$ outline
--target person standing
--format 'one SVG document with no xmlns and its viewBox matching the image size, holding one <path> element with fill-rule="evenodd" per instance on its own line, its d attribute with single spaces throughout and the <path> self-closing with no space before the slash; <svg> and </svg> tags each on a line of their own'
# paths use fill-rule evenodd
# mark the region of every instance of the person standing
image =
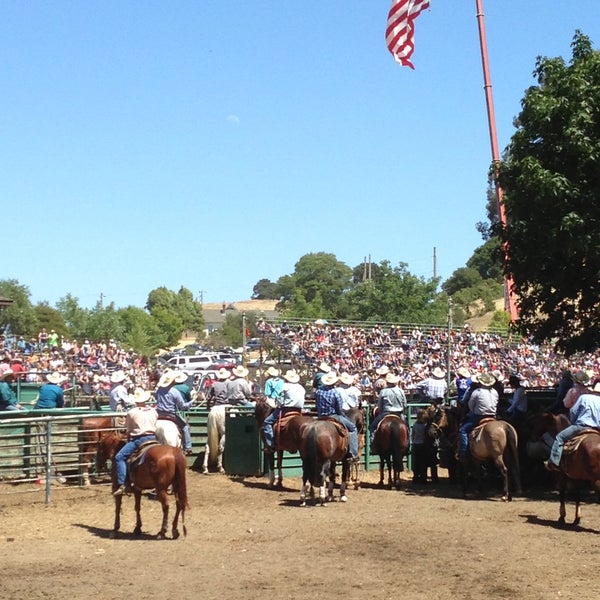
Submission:
<svg viewBox="0 0 600 600">
<path fill-rule="evenodd" d="M 151 395 L 150 393 L 138 387 L 132 397 L 134 407 L 129 410 L 126 417 L 126 428 L 128 441 L 119 452 L 115 455 L 115 464 L 117 480 L 117 489 L 113 492 L 113 496 L 121 496 L 125 491 L 125 485 L 127 478 L 127 460 L 142 443 L 155 439 L 156 424 L 158 417 L 157 411 L 152 407 L 145 406 Z M 131 401 L 126 404 L 131 405 Z"/>
<path fill-rule="evenodd" d="M 346 427 L 349 433 L 349 453 L 354 461 L 358 461 L 358 436 L 355 424 L 351 421 L 343 414 L 342 403 L 342 398 L 338 390 L 335 386 L 338 380 L 337 375 L 331 371 L 323 375 L 321 382 L 321 386 L 316 392 L 316 406 L 318 417 L 331 417 Z"/>
<path fill-rule="evenodd" d="M 35 405 L 35 409 L 43 409 L 64 408 L 64 391 L 61 385 L 64 381 L 63 377 L 59 372 L 54 372 L 46 376 L 47 383 L 41 386 L 36 404 Z"/>
</svg>

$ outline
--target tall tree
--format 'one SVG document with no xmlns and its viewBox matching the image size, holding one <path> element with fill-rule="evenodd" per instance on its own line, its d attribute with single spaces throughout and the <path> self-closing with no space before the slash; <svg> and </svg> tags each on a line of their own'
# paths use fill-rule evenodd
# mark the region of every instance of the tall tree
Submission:
<svg viewBox="0 0 600 600">
<path fill-rule="evenodd" d="M 600 53 L 593 50 L 590 40 L 578 30 L 572 41 L 572 59 L 568 65 L 562 58 L 538 57 L 534 73 L 539 83 L 526 91 L 514 134 L 499 168 L 500 183 L 503 189 L 508 223 L 502 234 L 510 249 L 505 271 L 513 277 L 519 310 L 519 323 L 524 332 L 532 334 L 539 340 L 557 339 L 557 346 L 569 352 L 596 349 L 600 343 Z"/>
<path fill-rule="evenodd" d="M 28 287 L 20 284 L 17 279 L 9 279 L 5 280 L 0 280 L 0 295 L 13 301 L 12 305 L 0 311 L 0 329 L 13 334 L 36 338 L 40 328 L 34 308 L 30 300 L 30 292 Z"/>
</svg>

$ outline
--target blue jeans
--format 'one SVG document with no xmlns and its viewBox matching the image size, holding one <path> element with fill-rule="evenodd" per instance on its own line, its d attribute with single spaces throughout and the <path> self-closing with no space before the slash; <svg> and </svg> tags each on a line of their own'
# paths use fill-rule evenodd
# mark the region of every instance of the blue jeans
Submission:
<svg viewBox="0 0 600 600">
<path fill-rule="evenodd" d="M 358 437 L 357 430 L 355 424 L 346 417 L 342 415 L 335 414 L 327 416 L 333 418 L 346 427 L 349 433 L 349 451 L 353 458 L 358 458 Z"/>
<path fill-rule="evenodd" d="M 150 435 L 142 436 L 133 439 L 126 443 L 120 451 L 116 454 L 115 459 L 117 478 L 117 482 L 119 486 L 124 485 L 127 477 L 127 460 L 143 442 L 154 440 L 155 438 L 154 434 Z"/>
<path fill-rule="evenodd" d="M 274 434 L 273 427 L 280 417 L 290 412 L 295 412 L 300 414 L 300 409 L 295 407 L 282 407 L 278 408 L 275 408 L 265 419 L 263 423 L 263 435 L 265 444 L 272 447 L 274 444 Z"/>
<path fill-rule="evenodd" d="M 465 456 L 468 450 L 468 438 L 469 434 L 478 424 L 484 417 L 483 415 L 476 415 L 469 412 L 464 422 L 461 426 L 459 430 L 459 446 L 458 451 L 460 455 Z"/>
<path fill-rule="evenodd" d="M 556 466 L 559 466 L 564 446 L 567 440 L 573 437 L 582 431 L 588 428 L 588 427 L 576 425 L 571 425 L 557 433 L 555 440 L 552 446 L 549 461 Z"/>
</svg>

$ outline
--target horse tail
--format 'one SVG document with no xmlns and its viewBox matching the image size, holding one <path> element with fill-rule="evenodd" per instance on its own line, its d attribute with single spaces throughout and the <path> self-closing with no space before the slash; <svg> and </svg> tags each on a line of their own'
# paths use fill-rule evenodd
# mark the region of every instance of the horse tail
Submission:
<svg viewBox="0 0 600 600">
<path fill-rule="evenodd" d="M 189 507 L 187 493 L 187 484 L 186 479 L 187 465 L 187 461 L 183 452 L 175 450 L 174 452 L 175 460 L 175 474 L 173 484 L 174 493 L 181 512 L 180 513 L 184 536 L 187 536 L 187 530 L 185 524 L 185 509 Z"/>
<path fill-rule="evenodd" d="M 317 481 L 317 477 L 320 473 L 318 446 L 318 433 L 316 424 L 313 424 L 313 426 L 309 428 L 306 439 L 306 456 L 303 461 L 303 470 L 305 479 L 313 485 L 320 485 L 320 482 Z"/>
<path fill-rule="evenodd" d="M 520 494 L 521 492 L 521 481 L 519 461 L 518 450 L 518 440 L 517 433 L 514 427 L 508 423 L 506 427 L 507 445 L 505 456 L 505 462 L 508 470 L 511 486 L 515 493 Z"/>
</svg>

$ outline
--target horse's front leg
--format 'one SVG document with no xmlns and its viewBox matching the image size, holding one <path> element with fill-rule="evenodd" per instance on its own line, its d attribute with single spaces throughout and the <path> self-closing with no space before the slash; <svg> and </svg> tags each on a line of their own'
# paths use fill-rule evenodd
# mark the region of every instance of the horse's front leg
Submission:
<svg viewBox="0 0 600 600">
<path fill-rule="evenodd" d="M 134 486 L 135 509 L 136 517 L 136 526 L 134 530 L 134 535 L 141 535 L 142 531 L 141 508 L 141 501 L 142 491 Z"/>
<path fill-rule="evenodd" d="M 507 468 L 504 462 L 500 456 L 495 462 L 496 466 L 502 474 L 504 482 L 504 494 L 502 497 L 502 501 L 512 501 L 512 495 L 510 490 L 509 473 Z"/>
<path fill-rule="evenodd" d="M 206 475 L 209 473 L 208 468 L 209 459 L 210 453 L 210 448 L 208 442 L 205 447 L 204 460 L 203 459 L 202 473 Z"/>
<path fill-rule="evenodd" d="M 561 526 L 565 526 L 566 510 L 566 482 L 565 478 L 561 476 L 559 483 L 559 499 L 560 503 L 558 524 Z"/>
<path fill-rule="evenodd" d="M 576 484 L 575 491 L 575 517 L 573 523 L 574 526 L 579 526 L 581 521 L 581 501 L 580 486 Z"/>
<path fill-rule="evenodd" d="M 114 496 L 115 506 L 115 515 L 113 531 L 110 538 L 116 538 L 120 529 L 120 519 L 122 500 L 122 496 Z"/>
<path fill-rule="evenodd" d="M 278 450 L 277 455 L 277 467 L 278 471 L 277 486 L 279 488 L 283 487 L 283 450 Z M 274 454 L 273 456 L 273 462 L 274 460 Z"/>
<path fill-rule="evenodd" d="M 223 456 L 225 445 L 225 434 L 224 432 L 220 438 L 218 446 L 217 465 L 217 469 L 219 473 L 224 473 L 225 471 L 223 467 Z"/>
<path fill-rule="evenodd" d="M 347 501 L 346 491 L 347 487 L 347 483 L 349 479 L 350 473 L 350 465 L 348 460 L 344 459 L 342 463 L 342 477 L 340 487 L 340 501 L 343 502 Z"/>
<path fill-rule="evenodd" d="M 334 496 L 335 478 L 336 474 L 335 469 L 335 462 L 332 461 L 328 474 L 328 486 L 327 502 L 334 502 Z"/>
</svg>

